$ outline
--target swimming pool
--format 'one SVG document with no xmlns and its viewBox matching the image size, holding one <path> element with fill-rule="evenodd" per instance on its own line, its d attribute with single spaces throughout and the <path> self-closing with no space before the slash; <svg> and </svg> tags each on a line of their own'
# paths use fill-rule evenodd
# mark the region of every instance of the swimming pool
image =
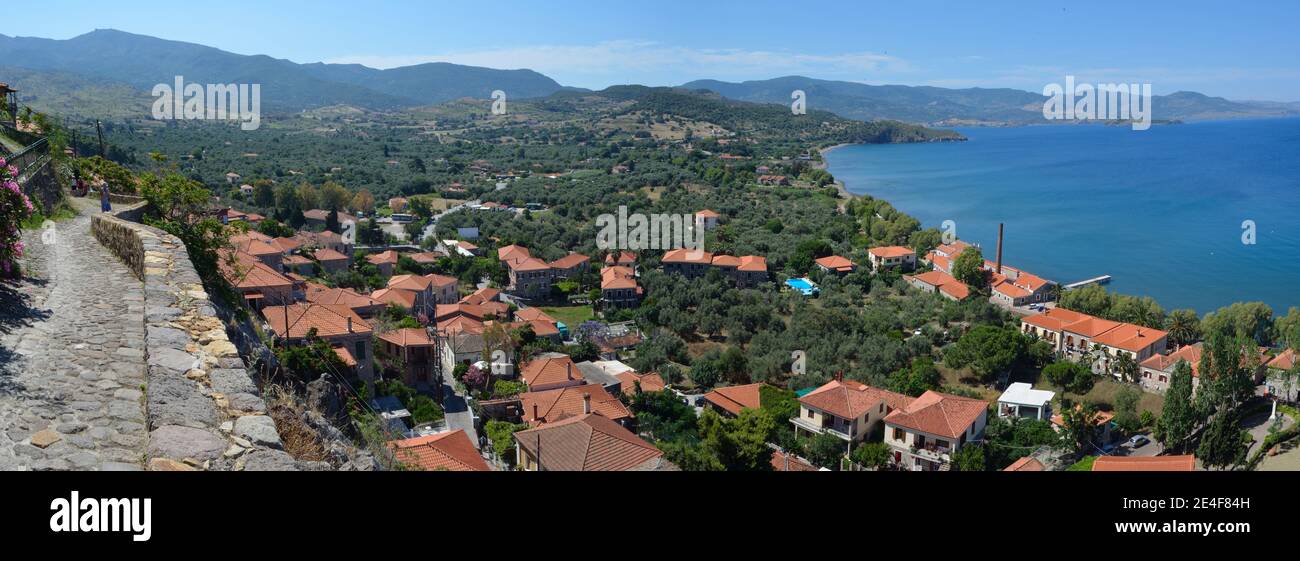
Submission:
<svg viewBox="0 0 1300 561">
<path fill-rule="evenodd" d="M 801 293 L 806 296 L 814 295 L 819 293 L 819 289 L 815 283 L 809 279 L 805 278 L 798 278 L 794 279 L 788 279 L 785 284 L 791 288 Z"/>
</svg>

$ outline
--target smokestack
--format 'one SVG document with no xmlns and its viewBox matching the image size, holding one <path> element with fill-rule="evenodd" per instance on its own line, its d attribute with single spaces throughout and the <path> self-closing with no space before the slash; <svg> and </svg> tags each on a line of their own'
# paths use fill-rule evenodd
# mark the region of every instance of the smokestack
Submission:
<svg viewBox="0 0 1300 561">
<path fill-rule="evenodd" d="M 1003 251 L 1004 229 L 1004 224 L 1000 223 L 999 226 L 999 230 L 997 246 L 997 250 L 996 273 L 1000 275 L 1002 274 L 1003 264 Z"/>
<path fill-rule="evenodd" d="M 572 370 L 573 364 L 572 362 L 566 362 L 566 380 L 573 380 Z"/>
<path fill-rule="evenodd" d="M 347 321 L 347 329 L 348 333 L 353 333 L 354 331 L 352 318 L 348 316 Z"/>
<path fill-rule="evenodd" d="M 839 371 L 834 375 L 833 379 L 837 382 L 843 382 L 843 371 Z"/>
<path fill-rule="evenodd" d="M 539 414 L 539 408 L 537 404 L 533 404 L 532 418 L 533 422 L 539 420 L 538 416 Z"/>
<path fill-rule="evenodd" d="M 589 393 L 584 395 L 583 400 L 583 410 L 584 414 L 592 414 L 591 401 L 591 396 Z"/>
</svg>

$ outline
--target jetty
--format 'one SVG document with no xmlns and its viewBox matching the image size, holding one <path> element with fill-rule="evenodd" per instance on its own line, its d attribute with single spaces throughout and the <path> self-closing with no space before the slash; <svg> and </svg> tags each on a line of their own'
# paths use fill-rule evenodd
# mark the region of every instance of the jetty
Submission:
<svg viewBox="0 0 1300 561">
<path fill-rule="evenodd" d="M 1103 275 L 1097 277 L 1065 285 L 1063 288 L 1066 290 L 1071 290 L 1085 287 L 1086 286 L 1094 284 L 1103 285 L 1108 283 L 1112 280 L 1112 276 L 1108 275 Z"/>
</svg>

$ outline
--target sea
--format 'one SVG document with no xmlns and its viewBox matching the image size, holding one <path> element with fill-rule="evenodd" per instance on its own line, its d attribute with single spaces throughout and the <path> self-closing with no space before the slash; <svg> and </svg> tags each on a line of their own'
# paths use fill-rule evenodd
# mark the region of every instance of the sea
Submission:
<svg viewBox="0 0 1300 561">
<path fill-rule="evenodd" d="M 828 170 L 852 192 L 883 199 L 920 220 L 925 227 L 941 228 L 950 220 L 958 238 L 981 245 L 986 259 L 994 260 L 999 223 L 1005 225 L 1004 263 L 1063 284 L 1111 275 L 1110 291 L 1154 297 L 1165 309 L 1192 308 L 1203 314 L 1238 301 L 1263 301 L 1279 315 L 1300 304 L 1300 119 L 1259 119 L 1156 125 L 1145 131 L 1099 124 L 956 129 L 968 138 L 968 142 L 847 146 L 826 152 Z"/>
</svg>

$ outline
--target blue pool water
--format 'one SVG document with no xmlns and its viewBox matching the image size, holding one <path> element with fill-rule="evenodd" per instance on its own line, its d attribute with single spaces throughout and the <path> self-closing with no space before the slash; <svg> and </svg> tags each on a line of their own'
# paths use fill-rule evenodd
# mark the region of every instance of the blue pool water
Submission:
<svg viewBox="0 0 1300 561">
<path fill-rule="evenodd" d="M 813 282 L 808 279 L 800 278 L 788 279 L 786 282 L 787 285 L 807 296 L 817 293 L 819 290 Z"/>
<path fill-rule="evenodd" d="M 1155 127 L 1147 131 L 1097 125 L 958 129 L 971 140 L 963 143 L 849 146 L 827 153 L 828 168 L 850 191 L 887 200 L 928 227 L 940 227 L 945 220 L 955 221 L 959 238 L 984 246 L 986 258 L 993 258 L 998 222 L 1006 223 L 1005 262 L 1064 284 L 1112 274 L 1111 290 L 1155 297 L 1166 309 L 1192 308 L 1204 313 L 1236 301 L 1264 301 L 1281 314 L 1300 301 L 1300 119 L 1209 122 Z M 1256 223 L 1256 245 L 1242 244 L 1244 220 Z"/>
</svg>

